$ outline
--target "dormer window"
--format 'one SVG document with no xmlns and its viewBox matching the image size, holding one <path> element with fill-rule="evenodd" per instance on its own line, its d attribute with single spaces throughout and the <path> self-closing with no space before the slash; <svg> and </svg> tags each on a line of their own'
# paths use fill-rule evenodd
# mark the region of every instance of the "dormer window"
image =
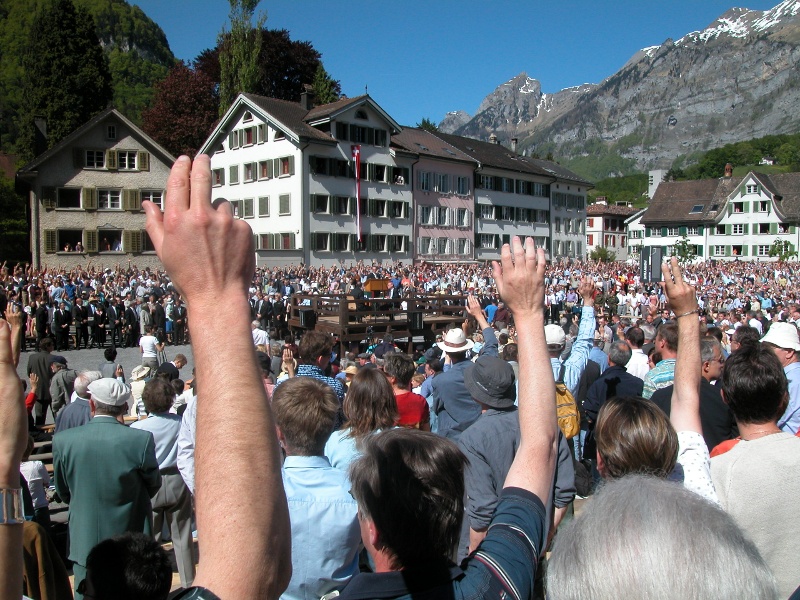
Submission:
<svg viewBox="0 0 800 600">
<path fill-rule="evenodd" d="M 746 193 L 749 194 L 759 194 L 758 185 L 754 184 L 750 184 L 746 186 Z"/>
<path fill-rule="evenodd" d="M 694 214 L 701 213 L 703 210 L 703 206 L 702 204 L 700 205 L 694 205 L 691 210 L 689 214 Z"/>
<path fill-rule="evenodd" d="M 358 109 L 355 114 L 355 118 L 364 120 L 368 120 L 368 117 L 366 111 L 362 109 Z"/>
<path fill-rule="evenodd" d="M 107 139 L 112 140 L 116 140 L 117 138 L 116 126 L 114 125 L 108 125 L 107 128 Z"/>
<path fill-rule="evenodd" d="M 248 122 L 253 120 L 253 117 L 251 113 L 249 112 L 245 112 L 243 118 L 243 122 Z"/>
</svg>

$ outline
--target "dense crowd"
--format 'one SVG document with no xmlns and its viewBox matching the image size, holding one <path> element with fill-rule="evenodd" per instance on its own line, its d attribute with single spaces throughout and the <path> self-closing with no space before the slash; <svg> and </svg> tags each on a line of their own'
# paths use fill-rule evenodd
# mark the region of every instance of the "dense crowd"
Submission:
<svg viewBox="0 0 800 600">
<path fill-rule="evenodd" d="M 173 539 L 181 584 L 178 598 L 412 598 L 416 597 L 611 598 L 625 597 L 789 598 L 800 584 L 795 512 L 790 502 L 800 491 L 800 352 L 797 265 L 772 263 L 664 264 L 660 283 L 641 281 L 636 268 L 619 263 L 546 263 L 543 252 L 516 238 L 494 265 L 365 265 L 329 268 L 254 268 L 248 226 L 210 202 L 207 159 L 176 162 L 164 213 L 147 204 L 148 230 L 169 274 L 133 268 L 38 272 L 19 266 L 1 273 L 9 305 L 0 336 L 0 476 L 5 510 L 0 528 L 1 596 L 41 596 L 40 585 L 64 586 L 64 558 L 72 563 L 77 598 L 167 598 L 173 574 L 160 540 L 166 521 Z M 130 310 L 150 320 L 132 341 L 106 327 L 106 339 L 89 326 L 88 345 L 122 345 L 152 337 L 156 348 L 179 341 L 175 318 L 185 299 L 184 336 L 191 330 L 196 375 L 188 387 L 179 378 L 182 362 L 147 356 L 127 379 L 110 357 L 106 371 L 77 373 L 57 412 L 53 448 L 54 490 L 69 507 L 69 554 L 62 558 L 49 541 L 45 474 L 31 457 L 24 411 L 41 403 L 44 380 L 62 379 L 63 367 L 54 355 L 61 313 L 85 306 L 93 314 Z M 342 351 L 328 334 L 313 331 L 288 339 L 274 304 L 296 293 L 350 293 L 371 278 L 390 279 L 400 296 L 439 293 L 462 297 L 466 322 L 407 354 L 389 334 Z M 29 390 L 25 398 L 15 370 L 25 332 L 39 350 L 29 354 Z M 26 552 L 36 552 L 48 577 L 40 579 L 20 555 L 24 537 Z M 196 521 L 202 556 L 197 566 L 190 532 Z M 83 332 L 71 329 L 66 344 L 84 345 Z"/>
</svg>

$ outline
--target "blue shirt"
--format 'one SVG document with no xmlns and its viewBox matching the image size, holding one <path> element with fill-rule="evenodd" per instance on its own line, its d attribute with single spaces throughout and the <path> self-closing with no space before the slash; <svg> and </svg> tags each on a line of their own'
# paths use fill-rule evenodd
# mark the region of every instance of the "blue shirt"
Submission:
<svg viewBox="0 0 800 600">
<path fill-rule="evenodd" d="M 588 356 L 589 360 L 592 360 L 600 366 L 600 372 L 601 374 L 609 367 L 608 358 L 604 351 L 597 346 L 593 346 Z"/>
<path fill-rule="evenodd" d="M 331 465 L 335 468 L 347 473 L 351 462 L 361 454 L 356 448 L 356 439 L 350 436 L 350 428 L 334 431 L 327 442 L 324 449 L 324 453 Z"/>
<path fill-rule="evenodd" d="M 289 508 L 292 540 L 292 576 L 288 588 L 280 598 L 287 600 L 318 600 L 322 596 L 334 590 L 341 590 L 358 571 L 358 557 L 361 547 L 361 537 L 357 504 L 349 493 L 350 486 L 345 473 L 332 467 L 326 457 L 287 456 L 282 469 L 283 484 Z"/>
<path fill-rule="evenodd" d="M 343 400 L 345 392 L 345 387 L 342 381 L 333 377 L 327 377 L 318 366 L 307 364 L 299 364 L 295 375 L 298 377 L 304 376 L 311 377 L 329 385 L 335 392 L 340 402 Z M 283 381 L 276 383 L 276 388 L 281 385 Z"/>
<path fill-rule="evenodd" d="M 800 427 L 800 362 L 794 362 L 785 367 L 784 371 L 788 380 L 789 403 L 785 412 L 778 421 L 778 426 L 785 432 L 795 435 Z"/>
<path fill-rule="evenodd" d="M 594 307 L 582 307 L 581 312 L 581 317 L 577 336 L 573 343 L 572 349 L 569 357 L 564 363 L 564 377 L 563 381 L 569 391 L 575 396 L 593 344 L 595 326 Z M 557 382 L 560 373 L 562 362 L 557 358 L 550 358 L 554 377 Z"/>
<path fill-rule="evenodd" d="M 151 413 L 146 419 L 133 422 L 130 426 L 135 429 L 139 429 L 151 432 L 154 437 L 156 457 L 160 470 L 177 467 L 177 454 L 178 450 L 177 443 L 178 437 L 181 427 L 181 416 L 166 412 L 168 413 Z"/>
</svg>

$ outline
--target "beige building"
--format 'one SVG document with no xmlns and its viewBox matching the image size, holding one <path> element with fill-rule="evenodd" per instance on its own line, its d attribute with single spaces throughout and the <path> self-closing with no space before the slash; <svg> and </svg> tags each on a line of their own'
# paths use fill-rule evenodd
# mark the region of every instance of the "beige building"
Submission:
<svg viewBox="0 0 800 600">
<path fill-rule="evenodd" d="M 150 200 L 162 205 L 167 178 L 175 158 L 115 109 L 109 107 L 54 146 L 20 169 L 17 174 L 18 187 L 24 188 L 29 195 L 32 263 L 36 268 L 93 264 L 110 266 L 130 260 L 139 266 L 161 266 L 145 230 L 145 216 L 141 206 L 143 200 Z"/>
</svg>

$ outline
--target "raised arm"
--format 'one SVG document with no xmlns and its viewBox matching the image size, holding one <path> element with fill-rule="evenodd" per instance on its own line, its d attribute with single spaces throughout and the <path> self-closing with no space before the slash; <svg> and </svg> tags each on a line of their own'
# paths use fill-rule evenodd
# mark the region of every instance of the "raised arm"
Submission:
<svg viewBox="0 0 800 600">
<path fill-rule="evenodd" d="M 494 262 L 494 276 L 500 295 L 514 315 L 518 338 L 519 372 L 519 414 L 521 437 L 520 446 L 506 478 L 504 487 L 517 487 L 529 490 L 546 503 L 552 495 L 557 447 L 557 429 L 555 404 L 555 385 L 544 335 L 545 316 L 544 299 L 545 254 L 543 249 L 536 250 L 533 239 L 527 238 L 523 247 L 520 237 L 514 236 L 511 247 L 503 245 L 500 263 Z"/>
<path fill-rule="evenodd" d="M 17 495 L 19 502 L 19 516 L 22 517 L 22 497 L 20 493 L 20 461 L 27 442 L 27 426 L 21 381 L 16 373 L 12 349 L 12 330 L 6 321 L 0 319 L 0 416 L 0 486 L 9 497 Z M 12 522 L 13 514 L 8 514 L 8 521 L 0 525 L 0 570 L 0 598 L 19 598 L 23 585 L 23 556 L 22 547 L 23 527 L 22 522 Z"/>
<path fill-rule="evenodd" d="M 291 578 L 290 524 L 280 470 L 280 461 L 274 424 L 256 358 L 250 330 L 247 291 L 255 269 L 251 229 L 246 222 L 234 219 L 228 201 L 211 206 L 210 157 L 201 154 L 193 163 L 185 156 L 178 158 L 168 180 L 164 214 L 152 203 L 144 202 L 148 233 L 170 277 L 186 301 L 192 321 L 198 386 L 195 467 L 195 489 L 198 529 L 203 532 L 201 546 L 202 558 L 194 584 L 208 588 L 223 600 L 245 598 L 278 598 Z M 239 407 L 248 413 L 248 435 L 242 435 Z M 215 350 L 218 340 L 226 339 L 226 352 L 220 353 Z M 219 300 L 224 299 L 229 310 L 219 311 Z M 229 381 L 241 383 L 231 388 Z"/>
<path fill-rule="evenodd" d="M 677 259 L 673 257 L 670 264 L 662 264 L 662 271 L 664 278 L 663 286 L 670 308 L 676 315 L 678 327 L 678 351 L 675 368 L 673 393 L 671 403 L 670 419 L 676 431 L 687 431 L 696 432 L 702 435 L 702 428 L 700 418 L 700 390 L 701 368 L 700 341 L 697 298 L 695 288 L 683 279 Z"/>
</svg>

